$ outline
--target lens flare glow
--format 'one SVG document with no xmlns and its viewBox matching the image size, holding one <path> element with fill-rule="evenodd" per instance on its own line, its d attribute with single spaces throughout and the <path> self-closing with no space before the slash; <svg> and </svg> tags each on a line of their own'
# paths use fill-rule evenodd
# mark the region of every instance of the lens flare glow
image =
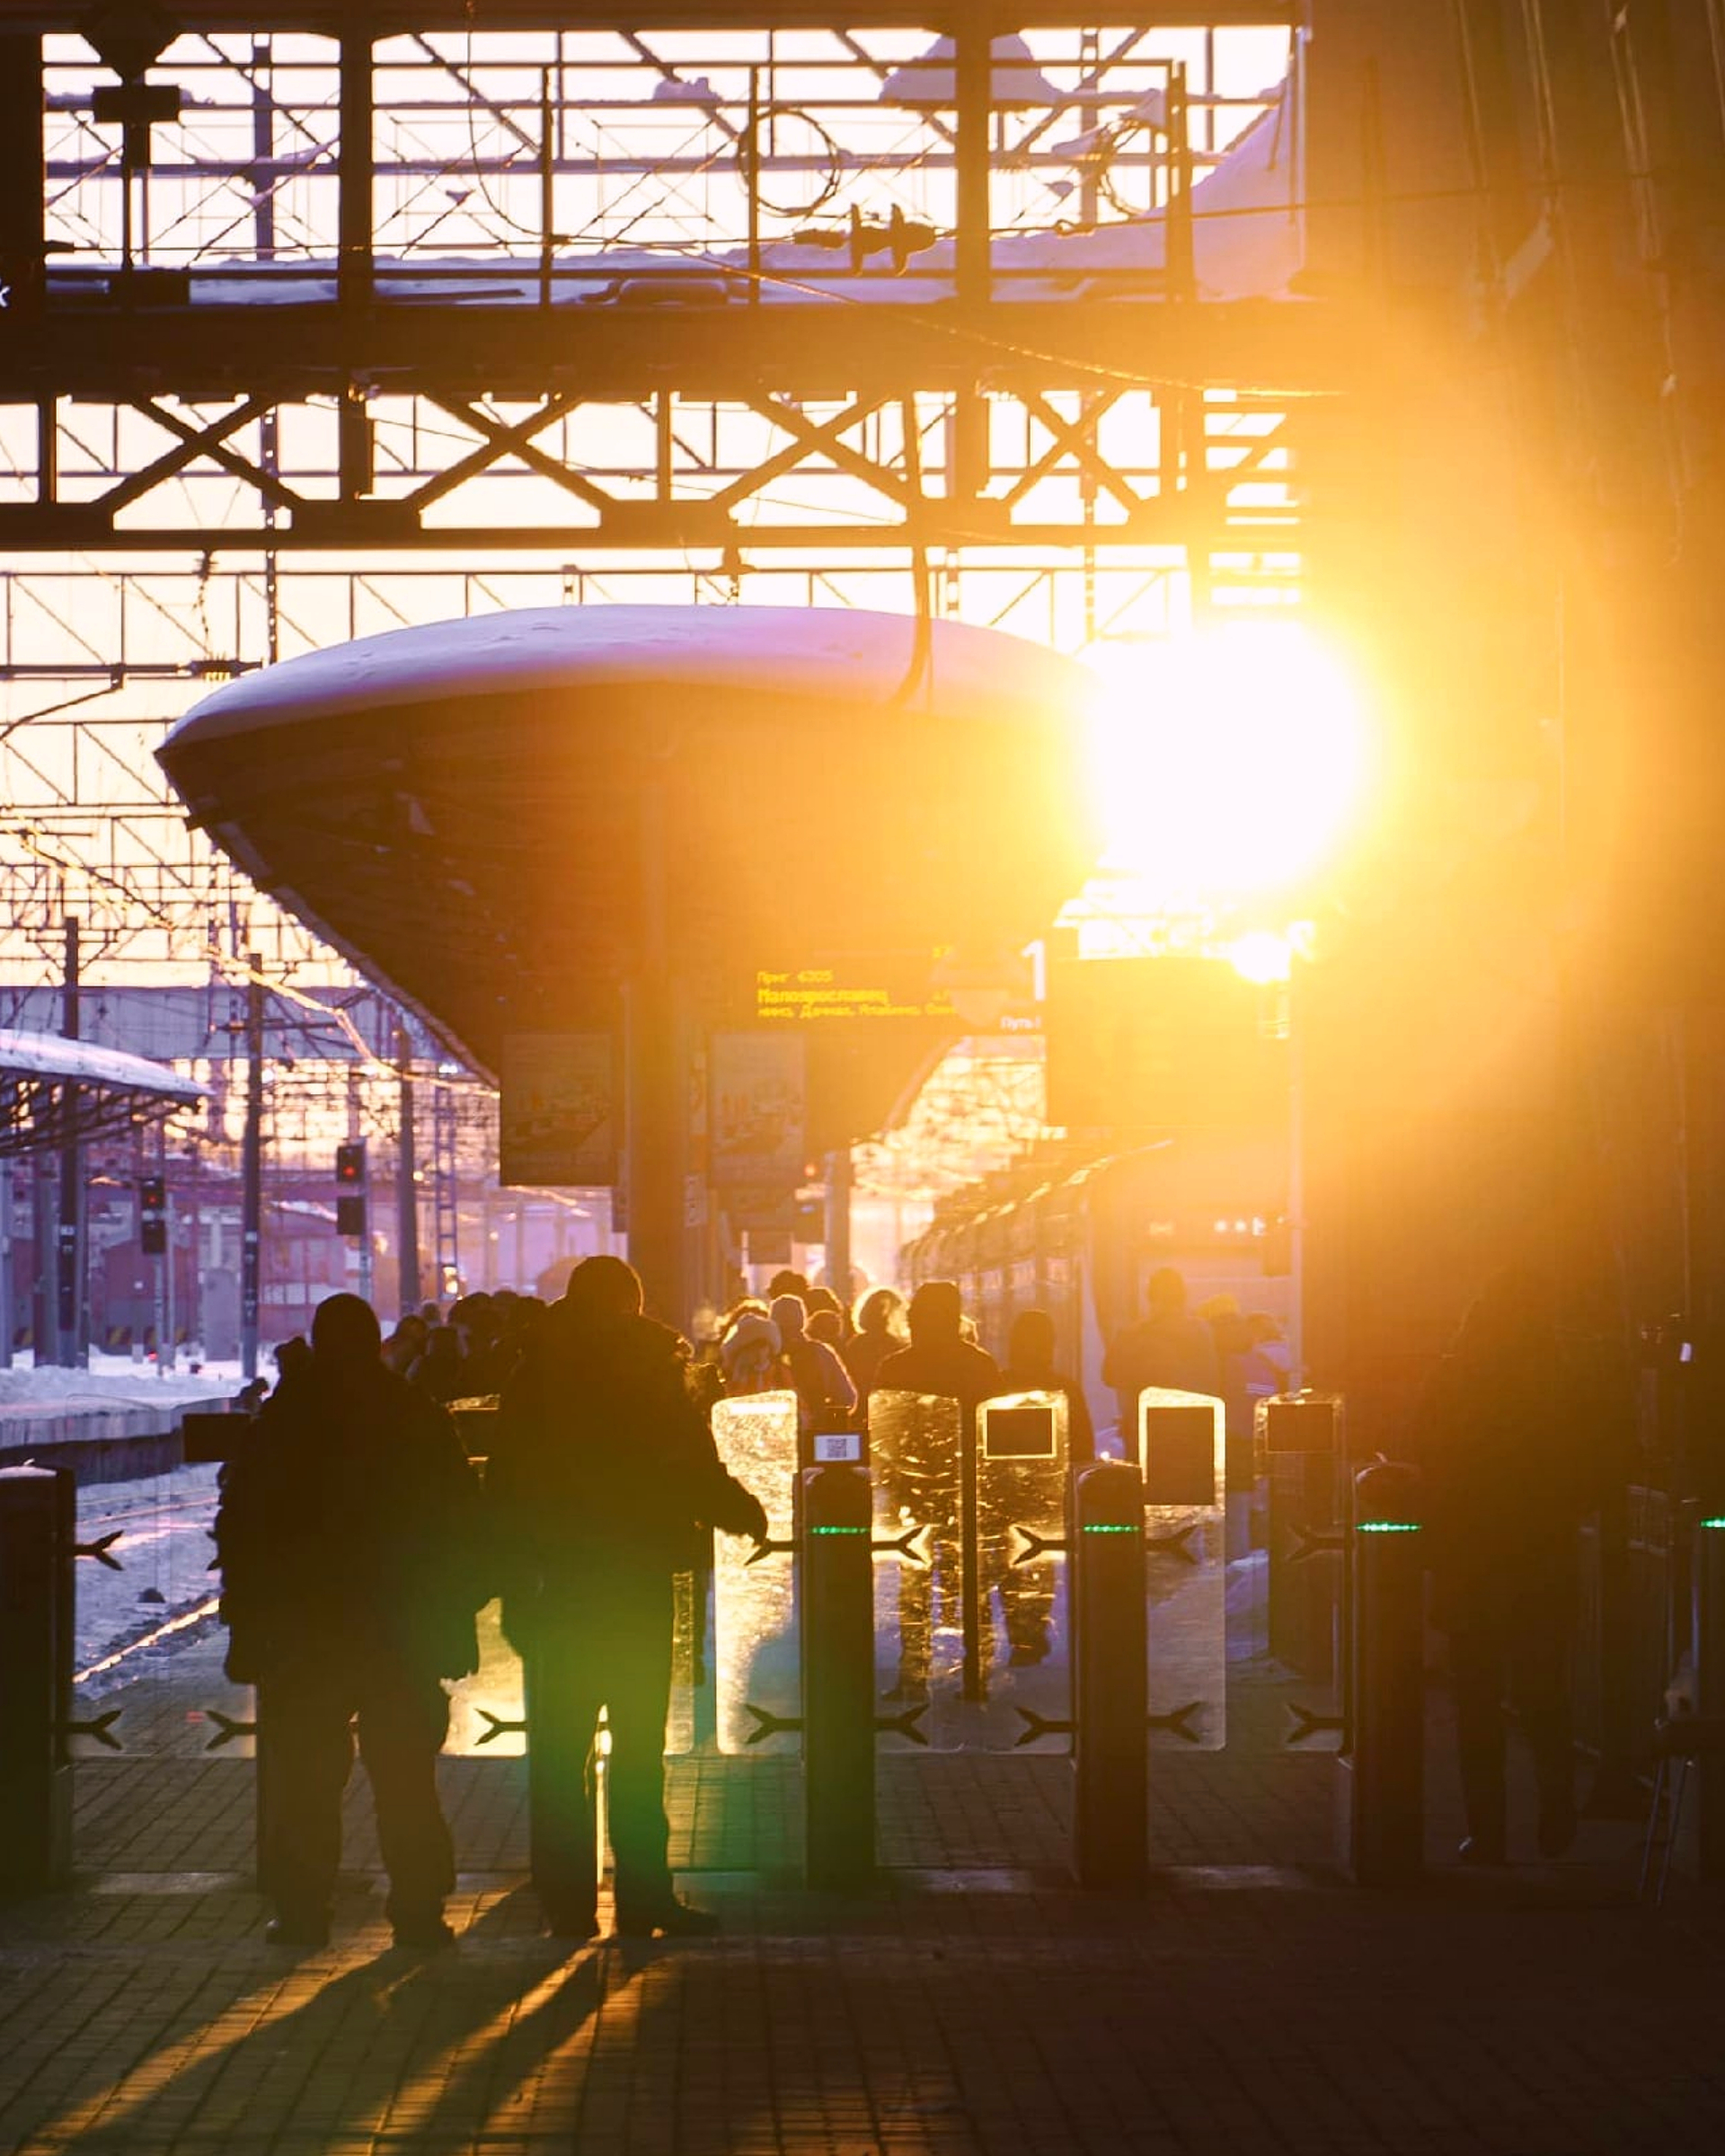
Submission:
<svg viewBox="0 0 1725 2156">
<path fill-rule="evenodd" d="M 1098 643 L 1084 655 L 1109 685 L 1092 730 L 1092 768 L 1105 837 L 1104 867 L 1139 882 L 1156 905 L 1213 904 L 1297 891 L 1334 857 L 1358 818 L 1370 776 L 1367 733 L 1357 694 L 1343 670 L 1299 623 L 1240 624 L 1153 643 Z"/>
</svg>

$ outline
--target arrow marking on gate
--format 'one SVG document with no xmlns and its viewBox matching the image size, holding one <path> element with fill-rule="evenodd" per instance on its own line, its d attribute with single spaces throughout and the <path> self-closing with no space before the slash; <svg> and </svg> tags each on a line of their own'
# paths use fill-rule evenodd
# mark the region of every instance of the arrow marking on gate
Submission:
<svg viewBox="0 0 1725 2156">
<path fill-rule="evenodd" d="M 753 1719 L 756 1725 L 746 1738 L 746 1745 L 753 1746 L 774 1734 L 800 1732 L 804 1726 L 802 1717 L 781 1717 L 749 1701 L 743 1701 L 744 1710 Z"/>
<path fill-rule="evenodd" d="M 1146 1551 L 1164 1551 L 1186 1563 L 1199 1565 L 1202 1560 L 1189 1547 L 1189 1539 L 1195 1532 L 1199 1524 L 1195 1519 L 1171 1533 L 1164 1534 L 1150 1534 L 1146 1537 Z"/>
<path fill-rule="evenodd" d="M 124 1749 L 119 1740 L 111 1734 L 111 1725 L 119 1719 L 123 1710 L 116 1707 L 87 1719 L 68 1721 L 57 1725 L 57 1733 L 65 1736 L 87 1736 L 108 1749 L 119 1752 Z"/>
<path fill-rule="evenodd" d="M 109 1553 L 114 1544 L 121 1539 L 123 1531 L 117 1529 L 90 1542 L 74 1544 L 74 1556 L 92 1558 L 108 1568 L 119 1571 L 124 1570 L 124 1566 Z"/>
<path fill-rule="evenodd" d="M 218 1710 L 211 1708 L 205 1710 L 208 1719 L 217 1726 L 217 1734 L 203 1746 L 206 1752 L 213 1751 L 241 1736 L 256 1736 L 259 1725 L 255 1719 L 247 1720 L 231 1717 Z"/>
<path fill-rule="evenodd" d="M 1308 1709 L 1295 1701 L 1287 1701 L 1287 1710 L 1294 1720 L 1294 1727 L 1285 1741 L 1287 1745 L 1299 1745 L 1314 1735 L 1340 1731 L 1346 1726 L 1342 1716 Z"/>
</svg>

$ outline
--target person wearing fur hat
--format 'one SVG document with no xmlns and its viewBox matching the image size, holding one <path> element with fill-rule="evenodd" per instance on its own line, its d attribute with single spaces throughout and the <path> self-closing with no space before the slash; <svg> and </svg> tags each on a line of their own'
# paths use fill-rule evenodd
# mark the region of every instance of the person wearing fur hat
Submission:
<svg viewBox="0 0 1725 2156">
<path fill-rule="evenodd" d="M 726 1321 L 719 1348 L 726 1396 L 732 1397 L 787 1388 L 790 1381 L 783 1362 L 781 1332 L 762 1303 L 749 1298 L 738 1305 Z"/>
</svg>

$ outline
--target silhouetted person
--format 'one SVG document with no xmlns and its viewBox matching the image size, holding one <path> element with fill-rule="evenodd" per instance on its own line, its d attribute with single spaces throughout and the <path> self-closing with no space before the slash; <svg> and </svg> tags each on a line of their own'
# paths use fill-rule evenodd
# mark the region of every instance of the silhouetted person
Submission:
<svg viewBox="0 0 1725 2156">
<path fill-rule="evenodd" d="M 809 1312 L 805 1328 L 809 1339 L 830 1348 L 842 1363 L 842 1349 L 845 1343 L 845 1319 L 839 1312 L 828 1309 L 821 1309 Z"/>
<path fill-rule="evenodd" d="M 448 1702 L 440 1680 L 465 1676 L 478 1665 L 473 1613 L 483 1599 L 478 1487 L 455 1430 L 441 1409 L 385 1366 L 376 1317 L 358 1296 L 337 1294 L 317 1308 L 305 1367 L 290 1373 L 224 1471 L 216 1535 L 224 1586 L 222 1613 L 230 1629 L 229 1676 L 255 1683 L 269 1763 L 263 1874 L 277 1913 L 267 1934 L 279 1944 L 323 1944 L 341 1852 L 341 1798 L 351 1768 L 355 1718 L 390 1882 L 388 1910 L 398 1944 L 427 1948 L 449 1942 L 441 1904 L 454 1880 L 450 1840 L 436 1791 L 434 1763 L 447 1730 Z"/>
<path fill-rule="evenodd" d="M 789 1294 L 774 1300 L 770 1319 L 780 1333 L 782 1359 L 798 1398 L 799 1433 L 805 1441 L 826 1421 L 836 1417 L 841 1426 L 857 1402 L 854 1386 L 835 1348 L 811 1338 L 806 1330 L 805 1306 L 800 1297 Z M 805 1443 L 802 1465 L 813 1464 Z"/>
<path fill-rule="evenodd" d="M 296 1334 L 280 1343 L 275 1351 L 278 1375 L 276 1390 L 279 1391 L 283 1384 L 305 1373 L 311 1363 L 312 1352 L 309 1343 L 302 1335 Z"/>
<path fill-rule="evenodd" d="M 910 1344 L 882 1358 L 877 1368 L 873 1388 L 944 1396 L 959 1400 L 973 1414 L 978 1402 L 1001 1391 L 999 1366 L 991 1354 L 962 1338 L 962 1300 L 956 1282 L 933 1279 L 916 1287 L 907 1309 Z"/>
<path fill-rule="evenodd" d="M 718 1350 L 725 1394 L 733 1396 L 790 1389 L 790 1378 L 783 1358 L 781 1333 L 761 1302 L 746 1298 L 726 1318 Z"/>
<path fill-rule="evenodd" d="M 423 1317 L 409 1312 L 402 1317 L 381 1350 L 385 1365 L 402 1378 L 411 1377 L 424 1350 L 429 1330 Z"/>
<path fill-rule="evenodd" d="M 467 1394 L 459 1338 L 453 1325 L 440 1325 L 429 1334 L 423 1350 L 411 1372 L 410 1383 L 443 1406 Z"/>
<path fill-rule="evenodd" d="M 860 1301 L 855 1311 L 855 1330 L 839 1351 L 857 1390 L 859 1399 L 865 1402 L 881 1361 L 906 1345 L 903 1298 L 892 1288 L 878 1287 L 868 1292 Z"/>
<path fill-rule="evenodd" d="M 721 1466 L 706 1421 L 688 1395 L 679 1336 L 642 1314 L 641 1279 L 622 1259 L 596 1256 L 579 1266 L 505 1392 L 487 1476 L 505 1581 L 504 1627 L 526 1663 L 534 1876 L 550 1929 L 560 1936 L 589 1937 L 597 1931 L 594 1812 L 589 1763 L 600 1707 L 608 1711 L 611 1842 L 615 1859 L 617 1928 L 630 1935 L 711 1931 L 712 1918 L 677 1901 L 672 1888 L 663 1792 L 663 1746 L 671 1678 L 674 1574 L 691 1566 L 700 1532 L 714 1528 L 764 1540 L 767 1527 L 762 1505 Z"/>
<path fill-rule="evenodd" d="M 1093 1425 L 1082 1383 L 1055 1368 L 1056 1330 L 1053 1316 L 1039 1309 L 1028 1309 L 1015 1316 L 1009 1330 L 1007 1365 L 1000 1376 L 999 1388 L 1004 1392 L 1039 1391 L 1059 1392 L 1067 1403 L 1068 1462 L 1074 1466 L 1092 1463 L 1096 1457 Z"/>
<path fill-rule="evenodd" d="M 900 1665 L 895 1693 L 911 1692 L 926 1686 L 935 1589 L 950 1601 L 961 1584 L 950 1575 L 959 1554 L 950 1537 L 963 1533 L 960 1519 L 944 1520 L 942 1493 L 956 1491 L 959 1507 L 974 1501 L 971 1473 L 964 1456 L 973 1454 L 975 1412 L 979 1402 L 1002 1391 L 1000 1369 L 992 1356 L 962 1338 L 960 1291 L 952 1280 L 932 1280 L 916 1288 L 907 1309 L 910 1345 L 881 1359 L 870 1396 L 896 1392 L 955 1400 L 960 1407 L 960 1460 L 940 1457 L 937 1426 L 927 1417 L 914 1423 L 915 1436 L 899 1431 L 883 1444 L 871 1429 L 871 1448 L 889 1504 L 908 1521 L 944 1530 L 936 1535 L 928 1566 L 899 1565 Z"/>
<path fill-rule="evenodd" d="M 1170 1267 L 1153 1272 L 1146 1287 L 1146 1314 L 1141 1321 L 1117 1335 L 1107 1349 L 1101 1373 L 1103 1383 L 1117 1392 L 1120 1431 L 1126 1459 L 1137 1460 L 1139 1454 L 1137 1397 L 1147 1387 L 1160 1387 L 1216 1396 L 1219 1380 L 1216 1346 L 1209 1327 L 1188 1311 L 1186 1285 L 1181 1274 Z"/>
<path fill-rule="evenodd" d="M 1430 1384 L 1416 1420 L 1411 1448 L 1425 1478 L 1422 1495 L 1435 1621 L 1447 1631 L 1460 1768 L 1468 1831 L 1461 1853 L 1470 1862 L 1501 1863 L 1506 1850 L 1505 1699 L 1513 1701 L 1533 1755 L 1539 1798 L 1538 1847 L 1544 1857 L 1561 1856 L 1573 1839 L 1576 1825 L 1569 1663 L 1575 1608 L 1578 1527 L 1597 1499 L 1597 1480 L 1589 1441 L 1560 1350 L 1550 1284 L 1536 1270 L 1506 1269 L 1486 1285 Z"/>
</svg>

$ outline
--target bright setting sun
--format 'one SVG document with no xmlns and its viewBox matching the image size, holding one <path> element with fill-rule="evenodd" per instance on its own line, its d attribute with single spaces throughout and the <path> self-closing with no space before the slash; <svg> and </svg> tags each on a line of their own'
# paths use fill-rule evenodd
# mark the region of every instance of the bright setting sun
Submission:
<svg viewBox="0 0 1725 2156">
<path fill-rule="evenodd" d="M 1368 788 L 1372 754 L 1358 694 L 1341 666 L 1300 623 L 1236 624 L 1156 642 L 1097 643 L 1084 656 L 1108 683 L 1092 733 L 1092 770 L 1104 837 L 1104 867 L 1139 883 L 1147 903 L 1216 905 L 1297 894 L 1335 853 L 1357 821 Z"/>
</svg>

